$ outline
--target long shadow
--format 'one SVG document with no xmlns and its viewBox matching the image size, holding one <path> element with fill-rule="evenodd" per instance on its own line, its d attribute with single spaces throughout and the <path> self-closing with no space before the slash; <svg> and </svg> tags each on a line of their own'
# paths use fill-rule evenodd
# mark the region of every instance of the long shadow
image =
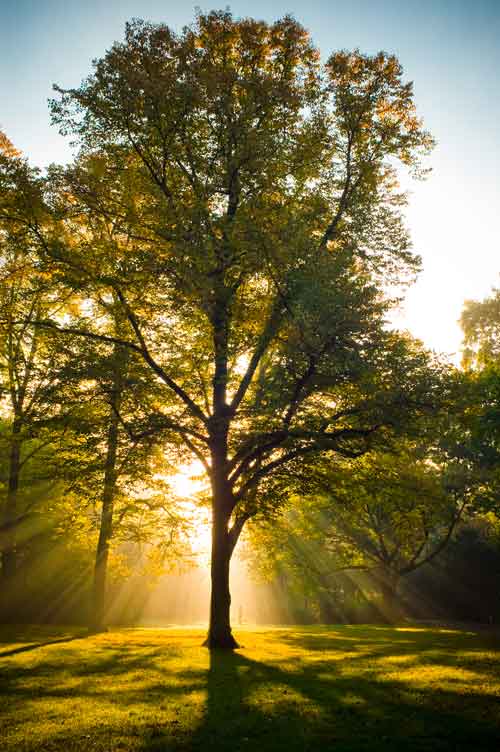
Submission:
<svg viewBox="0 0 500 752">
<path fill-rule="evenodd" d="M 36 696 L 48 701 L 68 697 L 117 705 L 131 714 L 120 730 L 105 722 L 77 731 L 70 728 L 55 730 L 46 740 L 49 749 L 112 750 L 121 733 L 118 749 L 152 752 L 364 752 L 489 752 L 497 749 L 500 736 L 500 698 L 484 695 L 472 679 L 465 692 L 450 681 L 439 688 L 430 684 L 420 687 L 397 675 L 398 664 L 383 661 L 405 654 L 409 660 L 400 668 L 423 669 L 437 665 L 462 667 L 463 660 L 455 657 L 455 650 L 470 651 L 471 669 L 475 661 L 474 652 L 484 648 L 468 634 L 447 635 L 420 631 L 410 639 L 414 647 L 409 650 L 407 635 L 389 630 L 367 634 L 365 630 L 299 630 L 270 635 L 269 661 L 254 661 L 244 649 L 240 652 L 212 651 L 208 668 L 202 663 L 187 669 L 176 641 L 165 640 L 164 644 L 139 643 L 129 646 L 106 644 L 83 664 L 79 650 L 64 658 L 64 672 L 80 681 L 68 687 L 53 680 L 55 665 L 53 658 L 27 670 L 37 682 Z M 5 696 L 10 707 L 22 706 L 33 697 L 33 683 L 17 684 L 14 665 L 11 674 L 5 676 Z M 206 690 L 206 704 L 202 715 L 191 705 L 190 694 Z M 70 642 L 79 637 L 66 637 L 40 645 Z M 175 667 L 171 683 L 167 674 L 170 656 Z M 488 667 L 483 662 L 479 671 L 486 676 Z M 37 741 L 24 750 L 38 750 Z"/>
<path fill-rule="evenodd" d="M 204 719 L 190 740 L 187 749 L 199 751 L 235 752 L 239 750 L 258 750 L 262 752 L 300 752 L 332 749 L 337 752 L 406 750 L 416 752 L 440 750 L 448 752 L 491 752 L 498 747 L 500 736 L 500 698 L 487 698 L 471 686 L 464 696 L 449 689 L 411 686 L 403 680 L 387 679 L 380 674 L 349 675 L 342 672 L 343 660 L 353 664 L 368 657 L 362 648 L 376 648 L 368 654 L 377 659 L 407 653 L 407 638 L 385 629 L 377 639 L 359 640 L 365 644 L 356 648 L 361 653 L 336 662 L 319 655 L 313 663 L 291 656 L 283 670 L 281 659 L 264 663 L 252 660 L 241 653 L 212 652 L 207 677 L 207 705 Z M 423 651 L 422 657 L 412 661 L 411 665 L 417 668 L 436 664 L 452 666 L 458 663 L 450 652 L 451 644 L 446 635 L 419 633 L 415 648 Z M 318 653 L 353 648 L 349 639 L 342 641 L 342 635 L 302 634 L 286 634 L 284 641 Z M 471 648 L 473 635 L 462 634 L 453 636 L 463 649 Z M 143 749 L 152 752 L 163 748 L 146 743 Z M 436 651 L 426 656 L 425 650 Z"/>
<path fill-rule="evenodd" d="M 90 649 L 83 662 L 82 652 L 78 650 L 65 655 L 45 653 L 41 661 L 27 667 L 8 661 L 2 666 L 0 682 L 0 726 L 3 730 L 1 718 L 13 718 L 35 699 L 40 705 L 39 713 L 53 713 L 52 708 L 62 707 L 66 700 L 70 705 L 76 702 L 85 718 L 84 723 L 63 722 L 58 727 L 42 731 L 42 735 L 24 737 L 22 743 L 23 752 L 38 752 L 41 748 L 65 752 L 70 749 L 106 752 L 111 749 L 137 749 L 137 739 L 156 739 L 159 729 L 164 730 L 168 725 L 160 721 L 163 706 L 174 704 L 181 707 L 192 692 L 204 687 L 206 671 L 191 669 L 175 672 L 175 685 L 161 680 L 165 657 L 177 659 L 180 653 L 175 645 L 152 646 L 137 653 L 128 646 L 118 647 L 105 643 Z M 113 707 L 124 711 L 122 726 L 107 723 L 107 707 L 112 715 Z M 21 745 L 2 739 L 1 749 L 17 752 Z M 103 712 L 98 721 L 94 713 L 87 717 L 89 707 L 98 707 Z M 176 726 L 172 725 L 169 740 L 175 741 Z M 49 643 L 72 642 L 67 637 Z M 26 676 L 29 682 L 22 683 Z"/>
<path fill-rule="evenodd" d="M 6 651 L 0 652 L 0 658 L 14 655 L 35 650 L 52 645 L 72 642 L 78 640 L 86 639 L 87 635 L 78 635 L 75 636 L 37 643 L 26 645 Z"/>
<path fill-rule="evenodd" d="M 188 750 L 192 752 L 254 752 L 310 752 L 334 750 L 338 752 L 395 752 L 404 749 L 410 752 L 490 752 L 496 748 L 500 734 L 500 702 L 471 691 L 460 702 L 455 692 L 447 690 L 418 690 L 398 681 L 380 681 L 374 676 L 344 676 L 339 665 L 327 659 L 310 664 L 297 661 L 293 669 L 285 670 L 272 662 L 262 663 L 251 659 L 240 653 L 213 651 L 210 656 L 210 666 L 206 676 L 207 701 L 205 717 L 191 736 L 173 738 L 170 730 L 157 731 L 156 736 L 142 739 L 141 752 L 160 752 L 166 750 Z M 483 715 L 489 701 L 488 716 Z"/>
</svg>

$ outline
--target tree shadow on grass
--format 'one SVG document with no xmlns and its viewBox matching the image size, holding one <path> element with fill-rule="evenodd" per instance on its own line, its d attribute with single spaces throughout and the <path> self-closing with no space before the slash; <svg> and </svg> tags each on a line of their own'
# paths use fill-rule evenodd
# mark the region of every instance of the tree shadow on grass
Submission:
<svg viewBox="0 0 500 752">
<path fill-rule="evenodd" d="M 342 634 L 292 633 L 280 636 L 280 640 L 317 653 L 313 662 L 292 655 L 285 660 L 286 668 L 281 660 L 262 663 L 237 652 L 213 651 L 210 655 L 210 666 L 206 677 L 207 697 L 206 712 L 202 722 L 190 737 L 173 739 L 171 735 L 161 733 L 143 740 L 142 752 L 158 752 L 172 749 L 193 752 L 235 752 L 255 750 L 259 752 L 300 752 L 322 750 L 342 752 L 388 752 L 404 749 L 410 752 L 491 752 L 497 749 L 500 736 L 500 698 L 486 695 L 472 684 L 465 693 L 451 677 L 445 686 L 413 684 L 403 678 L 393 678 L 398 656 L 408 658 L 403 668 L 417 671 L 436 666 L 440 671 L 459 664 L 453 653 L 456 643 L 465 650 L 477 644 L 466 634 L 454 635 L 451 643 L 449 636 L 432 633 L 419 633 L 411 640 L 412 654 L 408 656 L 408 639 L 392 630 L 386 630 L 376 638 L 363 639 L 362 629 L 354 651 L 350 632 L 343 641 Z M 322 652 L 351 650 L 348 657 L 336 662 Z M 374 661 L 372 668 L 356 670 L 357 664 L 368 659 Z M 347 661 L 353 672 L 343 671 L 343 661 Z M 385 669 L 383 661 L 397 659 Z"/>
<path fill-rule="evenodd" d="M 42 642 L 25 645 L 5 651 L 0 651 L 0 658 L 4 658 L 10 656 L 43 648 L 52 645 L 72 642 L 76 640 L 86 639 L 87 635 L 76 635 L 74 636 L 68 637 Z"/>
<path fill-rule="evenodd" d="M 37 752 L 41 749 L 60 752 L 76 751 L 109 752 L 113 750 L 138 750 L 146 739 L 153 739 L 168 728 L 173 732 L 166 737 L 175 739 L 178 721 L 170 710 L 174 705 L 181 708 L 194 692 L 204 690 L 206 671 L 186 668 L 186 655 L 173 644 L 117 645 L 111 633 L 106 640 L 89 643 L 88 649 L 64 644 L 59 652 L 57 642 L 71 642 L 63 639 L 50 643 L 51 648 L 26 664 L 7 659 L 0 669 L 0 733 L 9 726 L 10 738 L 3 737 L 1 749 L 16 752 Z M 14 738 L 16 727 L 22 726 L 25 719 L 30 722 L 36 716 L 35 725 Z M 163 670 L 171 664 L 183 669 L 172 671 L 170 676 Z"/>
<path fill-rule="evenodd" d="M 37 661 L 26 666 L 9 664 L 1 685 L 11 715 L 36 701 L 42 703 L 35 707 L 76 708 L 75 724 L 50 728 L 42 737 L 28 739 L 22 751 L 49 750 L 164 752 L 353 752 L 463 752 L 491 752 L 497 749 L 500 736 L 500 700 L 481 689 L 474 677 L 484 680 L 490 672 L 484 646 L 468 634 L 412 633 L 351 628 L 301 629 L 261 634 L 259 651 L 269 643 L 269 660 L 255 660 L 252 650 L 205 652 L 198 648 L 185 648 L 167 633 L 161 640 L 124 643 L 112 635 L 85 651 L 71 645 L 50 649 Z M 444 683 L 419 682 L 419 671 L 435 671 L 449 677 Z M 477 670 L 459 678 L 465 655 Z M 118 721 L 108 714 L 118 711 Z"/>
<path fill-rule="evenodd" d="M 457 704 L 457 695 L 451 691 L 414 691 L 402 682 L 392 681 L 381 682 L 371 677 L 345 677 L 328 661 L 311 666 L 299 665 L 292 671 L 284 671 L 276 666 L 256 662 L 237 654 L 232 655 L 213 653 L 207 681 L 208 694 L 206 715 L 203 723 L 194 734 L 189 749 L 224 752 L 250 749 L 265 752 L 320 750 L 352 751 L 357 750 L 442 750 L 493 751 L 500 740 L 500 707 L 498 698 L 494 701 L 496 706 L 496 721 L 484 714 L 488 700 L 483 696 L 470 694 Z M 490 704 L 488 714 L 494 711 Z"/>
</svg>

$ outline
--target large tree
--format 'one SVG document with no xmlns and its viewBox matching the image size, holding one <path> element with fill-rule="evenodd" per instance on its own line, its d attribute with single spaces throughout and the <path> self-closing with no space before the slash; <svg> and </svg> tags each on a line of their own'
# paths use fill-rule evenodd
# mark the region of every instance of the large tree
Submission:
<svg viewBox="0 0 500 752">
<path fill-rule="evenodd" d="M 229 620 L 229 560 L 244 525 L 256 512 L 280 505 L 280 474 L 309 454 L 338 453 L 351 458 L 366 452 L 375 434 L 402 425 L 408 414 L 433 406 L 439 387 L 438 368 L 416 344 L 387 330 L 384 318 L 391 304 L 387 287 L 411 280 L 420 262 L 411 252 L 401 213 L 404 199 L 398 189 L 395 166 L 398 161 L 416 172 L 433 142 L 415 114 L 411 83 L 403 83 L 401 66 L 393 56 L 342 52 L 333 54 L 323 67 L 306 31 L 289 16 L 271 25 L 251 19 L 234 20 L 228 11 L 202 15 L 179 36 L 166 26 L 135 21 L 127 25 L 124 42 L 114 44 L 79 88 L 63 91 L 53 105 L 54 118 L 64 133 L 71 133 L 82 149 L 74 165 L 49 176 L 57 228 L 41 237 L 35 216 L 32 226 L 45 260 L 72 286 L 93 301 L 92 316 L 75 328 L 52 321 L 45 324 L 137 352 L 170 396 L 150 419 L 167 427 L 206 468 L 212 488 L 212 589 L 208 646 L 235 647 Z M 132 334 L 125 338 L 110 335 L 100 324 L 99 305 L 113 295 L 119 302 Z"/>
</svg>

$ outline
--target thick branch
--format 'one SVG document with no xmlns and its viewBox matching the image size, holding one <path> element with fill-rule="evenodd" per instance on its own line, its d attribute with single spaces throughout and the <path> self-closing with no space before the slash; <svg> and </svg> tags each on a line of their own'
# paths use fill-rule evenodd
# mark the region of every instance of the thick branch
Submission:
<svg viewBox="0 0 500 752">
<path fill-rule="evenodd" d="M 260 467 L 244 484 L 235 496 L 236 501 L 241 500 L 248 491 L 257 486 L 260 481 L 279 467 L 298 457 L 314 452 L 327 451 L 334 451 L 348 458 L 357 458 L 369 449 L 365 446 L 359 449 L 348 448 L 340 443 L 343 438 L 357 438 L 366 439 L 381 427 L 377 425 L 368 429 L 341 429 L 335 432 L 326 433 L 302 432 L 289 432 L 288 437 L 293 438 L 304 438 L 312 441 L 306 445 L 295 448 L 264 466 Z"/>
<path fill-rule="evenodd" d="M 140 344 L 140 352 L 143 358 L 157 375 L 163 380 L 186 405 L 193 415 L 206 424 L 207 418 L 199 407 L 189 396 L 164 370 L 152 357 L 142 334 L 138 320 L 128 304 L 121 290 L 115 287 L 116 293 L 126 313 L 127 317 Z"/>
<path fill-rule="evenodd" d="M 445 547 L 448 543 L 454 530 L 462 515 L 468 499 L 465 499 L 460 506 L 455 515 L 454 515 L 445 535 L 438 545 L 425 557 L 419 561 L 410 562 L 409 564 L 400 571 L 400 574 L 407 574 L 421 566 L 433 560 Z"/>
<path fill-rule="evenodd" d="M 237 390 L 230 405 L 232 412 L 236 411 L 244 397 L 255 373 L 260 361 L 265 353 L 277 329 L 282 313 L 282 301 L 279 295 L 274 304 L 270 316 L 262 332 L 254 352 L 251 358 L 246 371 L 242 378 Z"/>
<path fill-rule="evenodd" d="M 246 521 L 252 517 L 252 513 L 245 513 L 237 516 L 232 526 L 228 532 L 229 542 L 231 553 L 234 549 L 239 538 Z"/>
<path fill-rule="evenodd" d="M 327 243 L 334 238 L 337 227 L 342 218 L 347 207 L 349 195 L 351 188 L 351 157 L 353 136 L 351 133 L 348 140 L 346 160 L 346 176 L 342 193 L 340 198 L 338 210 L 323 234 L 319 247 L 322 249 L 326 248 Z"/>
</svg>

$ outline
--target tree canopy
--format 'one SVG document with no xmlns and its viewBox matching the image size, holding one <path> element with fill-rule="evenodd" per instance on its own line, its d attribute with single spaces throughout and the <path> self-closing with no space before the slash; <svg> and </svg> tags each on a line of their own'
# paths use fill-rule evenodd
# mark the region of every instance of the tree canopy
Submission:
<svg viewBox="0 0 500 752">
<path fill-rule="evenodd" d="M 109 449 L 120 440 L 157 442 L 171 461 L 199 460 L 209 477 L 212 513 L 212 591 L 209 647 L 235 647 L 229 620 L 229 564 L 237 540 L 249 518 L 276 515 L 299 484 L 307 463 L 353 461 L 378 447 L 388 449 L 419 434 L 425 421 L 450 400 L 447 366 L 409 335 L 391 329 L 386 318 L 421 266 L 404 225 L 405 196 L 398 184 L 399 169 L 421 177 L 434 142 L 416 113 L 411 83 L 404 80 L 402 67 L 394 55 L 336 51 L 323 62 L 307 31 L 289 15 L 272 24 L 219 11 L 197 15 L 195 22 L 178 34 L 165 25 L 135 20 L 126 25 L 124 40 L 113 44 L 78 88 L 57 89 L 51 107 L 54 123 L 74 140 L 77 153 L 71 164 L 39 174 L 5 144 L 0 165 L 2 233 L 22 234 L 54 299 L 65 303 L 61 311 L 45 310 L 31 329 L 72 345 L 94 380 L 108 383 L 108 446 L 103 510 L 117 479 Z"/>
</svg>

